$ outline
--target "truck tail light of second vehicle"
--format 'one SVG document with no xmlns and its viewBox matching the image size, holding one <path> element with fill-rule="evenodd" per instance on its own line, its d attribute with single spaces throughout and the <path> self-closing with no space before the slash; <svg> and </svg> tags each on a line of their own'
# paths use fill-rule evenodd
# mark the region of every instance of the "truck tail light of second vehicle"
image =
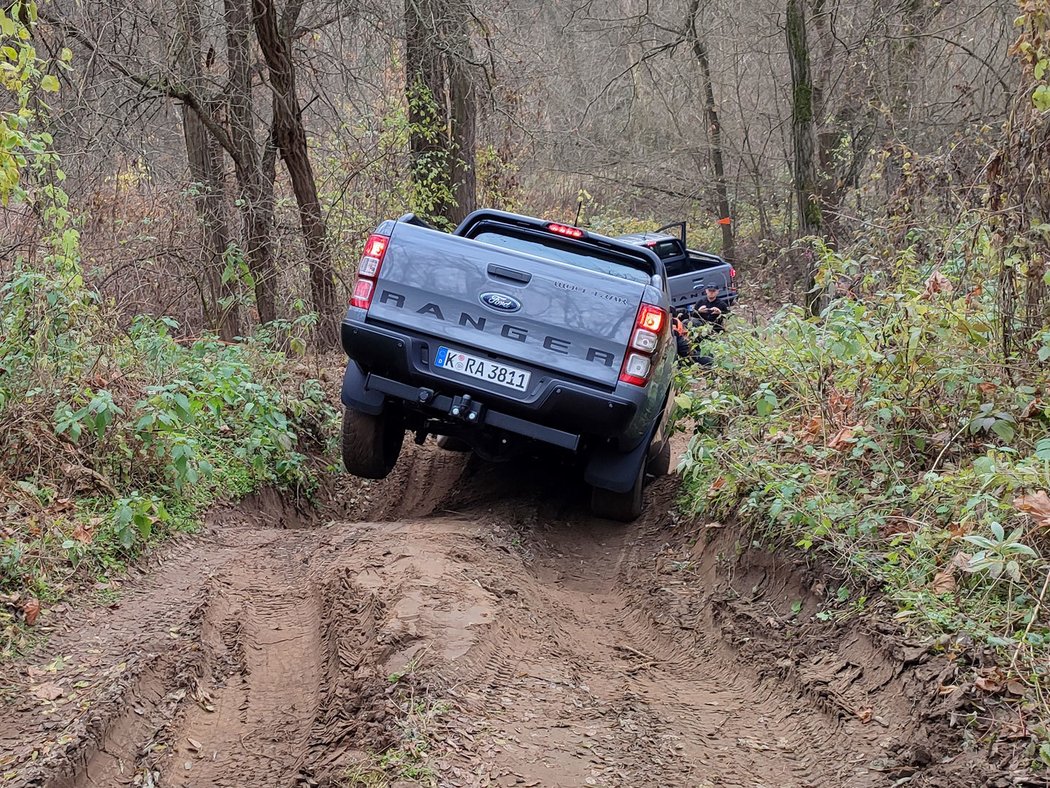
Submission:
<svg viewBox="0 0 1050 788">
<path fill-rule="evenodd" d="M 351 301 L 351 306 L 368 310 L 375 292 L 375 286 L 389 242 L 389 237 L 383 235 L 373 234 L 367 240 L 363 255 L 360 261 Z"/>
<path fill-rule="evenodd" d="M 648 383 L 652 368 L 652 357 L 659 345 L 660 336 L 667 323 L 667 313 L 658 306 L 643 303 L 639 309 L 631 340 L 623 364 L 619 378 L 620 382 L 642 387 Z"/>
</svg>

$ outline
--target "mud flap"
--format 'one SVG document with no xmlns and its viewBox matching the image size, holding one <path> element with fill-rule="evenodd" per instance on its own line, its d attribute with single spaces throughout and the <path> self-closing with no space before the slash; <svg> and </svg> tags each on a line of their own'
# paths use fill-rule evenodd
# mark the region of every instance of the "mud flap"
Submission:
<svg viewBox="0 0 1050 788">
<path fill-rule="evenodd" d="M 627 493 L 633 488 L 641 467 L 648 460 L 648 448 L 661 422 L 657 421 L 646 434 L 644 439 L 631 451 L 624 453 L 609 449 L 595 451 L 589 459 L 584 474 L 585 481 L 592 486 L 618 493 Z"/>
<path fill-rule="evenodd" d="M 356 361 L 350 360 L 347 365 L 341 390 L 341 402 L 345 407 L 352 408 L 370 415 L 379 415 L 384 410 L 385 398 L 381 392 L 368 390 L 365 386 L 366 376 Z"/>
</svg>

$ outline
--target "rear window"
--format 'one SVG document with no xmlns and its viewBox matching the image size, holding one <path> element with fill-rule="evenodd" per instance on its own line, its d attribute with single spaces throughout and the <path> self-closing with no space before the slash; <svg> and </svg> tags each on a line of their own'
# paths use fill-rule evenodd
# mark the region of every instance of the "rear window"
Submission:
<svg viewBox="0 0 1050 788">
<path fill-rule="evenodd" d="M 675 240 L 671 239 L 654 243 L 647 243 L 646 246 L 651 249 L 663 260 L 681 254 L 679 244 Z"/>
<path fill-rule="evenodd" d="M 509 229 L 495 229 L 490 226 L 471 236 L 473 240 L 559 262 L 643 284 L 649 284 L 652 275 L 650 271 L 643 270 L 641 260 L 635 266 L 631 260 L 599 249 L 589 248 L 582 248 L 553 237 L 549 239 L 520 235 Z"/>
</svg>

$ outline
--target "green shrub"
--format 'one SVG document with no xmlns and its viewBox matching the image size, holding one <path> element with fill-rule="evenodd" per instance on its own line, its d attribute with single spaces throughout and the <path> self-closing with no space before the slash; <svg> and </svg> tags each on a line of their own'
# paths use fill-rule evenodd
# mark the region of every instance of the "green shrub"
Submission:
<svg viewBox="0 0 1050 788">
<path fill-rule="evenodd" d="M 1050 617 L 1045 609 L 1050 550 L 1050 512 L 1042 512 L 1039 495 L 1050 487 L 1050 369 L 1037 361 L 1041 348 L 1033 345 L 1022 357 L 1000 357 L 995 293 L 934 273 L 924 280 L 906 252 L 882 282 L 871 273 L 848 293 L 843 287 L 818 320 L 793 307 L 785 308 L 767 325 L 752 328 L 737 321 L 713 347 L 716 360 L 710 384 L 698 383 L 678 403 L 698 428 L 682 465 L 687 509 L 717 517 L 738 517 L 768 543 L 818 552 L 862 585 L 878 585 L 897 606 L 899 618 L 923 633 L 965 633 L 1000 650 L 1031 688 L 1044 681 L 1050 652 Z M 852 261 L 824 250 L 820 280 L 825 286 L 857 276 Z"/>
</svg>

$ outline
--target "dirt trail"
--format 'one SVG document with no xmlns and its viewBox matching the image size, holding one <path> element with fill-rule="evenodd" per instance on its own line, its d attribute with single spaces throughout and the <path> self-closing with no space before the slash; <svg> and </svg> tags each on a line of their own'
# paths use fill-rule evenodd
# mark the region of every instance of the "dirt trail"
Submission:
<svg viewBox="0 0 1050 788">
<path fill-rule="evenodd" d="M 836 642 L 782 626 L 794 597 L 808 593 L 794 567 L 753 564 L 729 578 L 722 570 L 733 545 L 694 547 L 669 525 L 674 479 L 658 482 L 644 520 L 626 528 L 588 517 L 581 491 L 557 470 L 486 466 L 427 447 L 412 450 L 387 482 L 361 486 L 345 499 L 347 513 L 368 521 L 319 523 L 297 529 L 294 513 L 232 510 L 217 518 L 205 535 L 170 549 L 154 571 L 127 587 L 119 604 L 68 622 L 33 659 L 6 669 L 0 713 L 0 776 L 19 786 L 302 786 L 358 784 L 371 753 L 398 752 L 405 730 L 427 730 L 427 765 L 438 785 L 620 786 L 884 786 L 912 776 L 911 784 L 978 785 L 951 777 L 949 766 L 930 767 L 932 745 L 900 671 L 863 632 Z"/>
</svg>

